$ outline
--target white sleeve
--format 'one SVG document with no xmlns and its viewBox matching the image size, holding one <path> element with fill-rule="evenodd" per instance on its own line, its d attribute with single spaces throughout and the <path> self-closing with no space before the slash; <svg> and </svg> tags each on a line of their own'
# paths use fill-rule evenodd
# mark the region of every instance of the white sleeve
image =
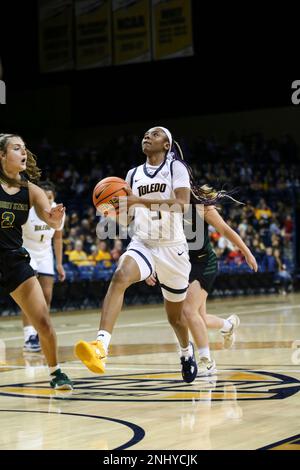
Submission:
<svg viewBox="0 0 300 470">
<path fill-rule="evenodd" d="M 133 169 L 129 170 L 126 176 L 125 180 L 129 185 L 130 187 L 131 185 L 131 178 L 133 173 L 135 169 L 134 167 Z"/>
<path fill-rule="evenodd" d="M 175 160 L 172 164 L 173 174 L 173 190 L 177 189 L 178 188 L 190 188 L 190 179 L 187 168 L 186 168 L 184 164 L 179 161 Z"/>
</svg>

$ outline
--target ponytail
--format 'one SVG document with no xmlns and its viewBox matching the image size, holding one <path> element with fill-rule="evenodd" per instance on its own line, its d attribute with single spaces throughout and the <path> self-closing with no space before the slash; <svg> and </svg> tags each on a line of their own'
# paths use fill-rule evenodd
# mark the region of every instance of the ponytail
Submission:
<svg viewBox="0 0 300 470">
<path fill-rule="evenodd" d="M 169 156 L 176 160 L 180 161 L 186 168 L 188 172 L 190 178 L 191 190 L 191 202 L 197 204 L 202 204 L 206 206 L 211 205 L 215 205 L 227 198 L 236 203 L 241 204 L 245 204 L 233 198 L 232 195 L 236 193 L 237 190 L 228 191 L 222 190 L 218 191 L 211 187 L 206 184 L 201 186 L 196 183 L 192 170 L 189 164 L 184 160 L 184 156 L 181 148 L 177 141 L 173 140 L 171 152 L 170 151 Z"/>
</svg>

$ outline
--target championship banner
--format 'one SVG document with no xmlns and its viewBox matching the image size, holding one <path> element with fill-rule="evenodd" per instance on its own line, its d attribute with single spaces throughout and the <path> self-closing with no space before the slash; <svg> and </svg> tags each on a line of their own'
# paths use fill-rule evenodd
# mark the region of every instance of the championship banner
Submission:
<svg viewBox="0 0 300 470">
<path fill-rule="evenodd" d="M 39 0 L 39 48 L 40 68 L 41 72 L 51 72 L 63 70 L 68 70 L 73 68 L 73 54 L 72 31 L 73 13 L 72 0 Z"/>
<path fill-rule="evenodd" d="M 76 69 L 83 69 L 97 67 L 112 65 L 111 21 L 111 0 L 76 0 L 75 7 L 76 31 Z"/>
<path fill-rule="evenodd" d="M 152 0 L 152 26 L 153 48 L 153 59 L 157 60 L 189 56 L 193 55 L 192 21 L 191 8 L 191 0 Z"/>
<path fill-rule="evenodd" d="M 113 20 L 114 42 L 114 64 L 117 65 L 128 63 L 132 63 L 150 61 L 151 57 L 150 21 L 150 0 L 113 0 Z"/>
</svg>

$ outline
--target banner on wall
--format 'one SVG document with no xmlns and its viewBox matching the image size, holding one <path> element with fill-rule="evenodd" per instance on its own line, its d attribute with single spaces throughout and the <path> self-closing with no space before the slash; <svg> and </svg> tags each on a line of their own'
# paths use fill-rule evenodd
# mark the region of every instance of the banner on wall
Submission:
<svg viewBox="0 0 300 470">
<path fill-rule="evenodd" d="M 111 0 L 76 0 L 75 4 L 76 38 L 76 69 L 82 69 L 91 68 L 112 65 L 112 59 L 111 23 Z"/>
<path fill-rule="evenodd" d="M 159 60 L 180 57 L 190 56 L 194 53 L 193 48 L 192 27 L 191 0 L 152 0 L 152 29 L 153 51 L 153 60 Z"/>
<path fill-rule="evenodd" d="M 39 24 L 39 50 L 40 68 L 41 72 L 51 72 L 72 69 L 74 64 L 73 57 L 73 33 L 72 29 L 73 15 L 73 11 L 72 0 L 39 0 L 38 8 Z"/>
<path fill-rule="evenodd" d="M 151 60 L 150 18 L 150 0 L 113 0 L 113 25 L 114 47 L 114 64 L 117 65 L 149 61 Z"/>
</svg>

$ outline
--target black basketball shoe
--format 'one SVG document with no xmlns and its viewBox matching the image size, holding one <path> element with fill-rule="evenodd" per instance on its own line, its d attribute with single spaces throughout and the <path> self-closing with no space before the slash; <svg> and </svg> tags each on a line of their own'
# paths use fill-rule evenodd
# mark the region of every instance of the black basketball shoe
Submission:
<svg viewBox="0 0 300 470">
<path fill-rule="evenodd" d="M 187 383 L 190 383 L 194 381 L 197 376 L 198 369 L 194 352 L 194 347 L 192 342 L 190 342 L 193 351 L 193 355 L 187 358 L 183 356 L 180 358 L 182 367 L 182 376 L 183 380 Z"/>
</svg>

